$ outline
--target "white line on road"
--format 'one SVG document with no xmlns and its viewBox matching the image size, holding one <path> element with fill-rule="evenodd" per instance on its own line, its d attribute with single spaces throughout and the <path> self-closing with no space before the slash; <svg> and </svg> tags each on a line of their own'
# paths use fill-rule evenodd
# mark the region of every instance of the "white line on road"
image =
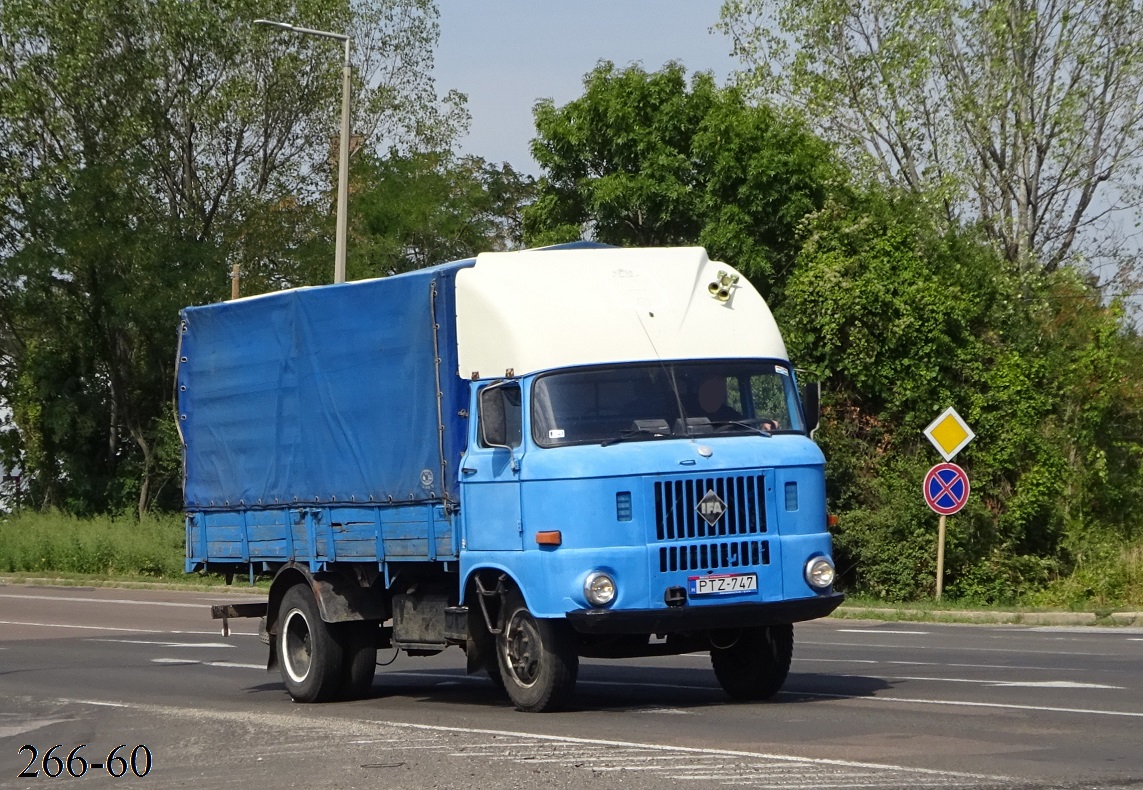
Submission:
<svg viewBox="0 0 1143 790">
<path fill-rule="evenodd" d="M 895 766 L 891 765 L 823 758 L 816 758 L 756 752 L 680 746 L 549 735 L 525 732 L 410 723 L 381 719 L 374 723 L 397 727 L 442 732 L 459 732 L 476 735 L 485 735 L 531 739 L 537 741 L 641 749 L 671 753 L 681 753 L 773 760 L 806 765 L 822 765 L 880 770 L 904 771 L 923 775 L 950 776 L 950 772 L 934 769 Z M 984 779 L 1005 780 L 1005 777 L 976 774 L 960 774 Z"/>
<path fill-rule="evenodd" d="M 63 702 L 67 702 L 81 704 L 97 706 L 121 708 L 130 708 L 133 706 L 128 704 L 104 701 L 72 699 L 64 699 Z"/>
<path fill-rule="evenodd" d="M 1075 672 L 1080 671 L 1092 671 L 1087 668 L 1049 667 L 1014 665 L 1005 665 L 962 663 L 910 661 L 896 660 L 888 660 L 883 663 L 894 665 L 915 666 L 930 666 L 1011 670 L 1042 671 Z"/>
<path fill-rule="evenodd" d="M 236 662 L 218 661 L 200 661 L 192 659 L 169 657 L 152 658 L 150 662 L 165 665 L 199 665 L 223 668 L 235 668 L 261 670 L 266 670 L 265 664 L 257 664 Z"/>
<path fill-rule="evenodd" d="M 966 663 L 934 662 L 894 660 L 846 659 L 814 658 L 807 657 L 794 657 L 794 662 L 815 663 L 861 664 L 880 664 L 906 666 L 927 666 L 1008 670 L 1019 671 L 1092 672 L 1090 668 L 1062 667 L 1052 667 Z"/>
<path fill-rule="evenodd" d="M 903 630 L 893 630 L 873 628 L 867 628 L 865 629 L 835 629 L 835 633 L 857 633 L 878 635 L 883 634 L 923 635 L 927 635 L 931 633 L 927 631 Z"/>
<path fill-rule="evenodd" d="M 1143 718 L 1143 712 L 1057 707 L 966 701 L 862 695 L 836 694 L 829 693 L 782 691 L 779 695 L 814 698 L 845 699 L 863 701 L 932 705 L 962 707 L 977 707 L 993 709 L 1005 709 L 1041 712 L 1052 712 L 1121 717 Z"/>
<path fill-rule="evenodd" d="M 11 625 L 56 628 L 81 629 L 104 631 L 110 631 L 136 633 L 147 633 L 160 634 L 165 632 L 148 629 L 134 628 L 122 628 L 102 626 L 74 625 L 65 624 L 43 623 L 0 620 L 0 624 Z"/>
<path fill-rule="evenodd" d="M 711 777 L 720 784 L 751 784 L 758 787 L 793 788 L 909 786 L 914 788 L 963 787 L 970 781 L 975 788 L 985 784 L 1011 784 L 1009 777 L 857 761 L 710 748 L 608 740 L 536 733 L 398 722 L 379 714 L 380 718 L 347 719 L 317 715 L 312 707 L 301 717 L 278 712 L 262 714 L 250 710 L 224 711 L 198 706 L 168 706 L 110 703 L 167 719 L 191 716 L 237 722 L 248 727 L 261 721 L 269 728 L 328 726 L 330 733 L 357 734 L 364 724 L 392 733 L 393 753 L 405 749 L 404 743 L 406 734 L 435 733 L 442 735 L 436 745 L 406 747 L 438 749 L 443 754 L 459 752 L 459 759 L 465 759 L 464 742 L 455 736 L 504 738 L 531 743 L 531 748 L 501 750 L 491 758 L 528 765 L 533 758 L 551 759 L 553 749 L 570 749 L 564 755 L 564 766 L 579 767 L 580 757 L 595 758 L 617 749 L 622 751 L 610 765 L 592 762 L 586 770 L 645 769 L 644 758 L 690 756 L 695 764 L 689 769 L 666 759 L 652 772 L 688 780 L 696 775 Z M 63 699 L 64 703 L 101 704 L 96 701 Z"/>
<path fill-rule="evenodd" d="M 59 601 L 99 603 L 172 607 L 186 608 L 205 609 L 207 605 L 199 603 L 193 604 L 189 603 L 167 602 L 124 599 L 110 599 L 68 596 L 50 596 L 0 593 L 0 597 L 18 599 L 24 599 L 40 601 Z"/>
<path fill-rule="evenodd" d="M 628 687 L 626 688 L 679 689 L 706 691 L 718 691 L 721 687 L 714 685 L 667 684 L 590 680 L 579 679 L 577 685 Z M 442 673 L 421 672 L 413 671 L 400 671 L 389 676 L 392 677 L 406 677 L 442 680 L 456 683 L 460 682 L 483 683 L 485 679 L 480 676 L 471 677 Z"/>
<path fill-rule="evenodd" d="M 975 684 L 993 687 L 1051 688 L 1094 689 L 1107 689 L 1122 690 L 1126 687 L 1110 685 L 1069 681 L 1010 681 L 986 679 L 974 679 L 939 677 L 890 676 L 885 679 L 894 680 L 942 682 Z M 855 677 L 849 674 L 844 677 Z"/>
<path fill-rule="evenodd" d="M 866 694 L 828 694 L 813 692 L 777 692 L 783 696 L 818 697 L 833 700 L 863 700 L 877 702 L 907 702 L 917 704 L 950 705 L 967 708 L 1004 708 L 1062 713 L 1091 713 L 1098 716 L 1124 716 L 1143 719 L 1143 712 L 1087 709 L 1083 708 L 1051 708 L 1044 705 L 1022 705 L 993 702 L 972 702 L 961 700 L 927 700 L 896 696 L 874 696 Z M 703 692 L 718 692 L 719 686 L 692 686 L 677 684 L 631 683 L 619 683 L 613 680 L 581 680 L 576 681 L 579 686 L 622 686 L 630 688 L 664 688 Z M 480 683 L 481 678 L 468 678 L 431 672 L 405 672 L 393 673 L 392 677 L 438 678 L 453 681 L 468 680 L 472 683 Z M 962 683 L 975 683 L 983 685 L 1010 685 L 1000 679 L 993 684 L 985 680 L 962 680 Z M 922 678 L 899 678 L 903 680 L 918 680 Z M 931 680 L 939 680 L 942 678 L 925 678 Z M 1104 688 L 1118 688 L 1112 685 Z"/>
<path fill-rule="evenodd" d="M 1016 648 L 978 647 L 913 644 L 911 645 L 893 644 L 858 643 L 808 641 L 800 641 L 798 645 L 807 645 L 829 647 L 878 648 L 900 650 L 940 650 L 946 652 L 959 652 L 964 651 L 1002 653 L 1012 653 L 1042 655 L 1065 656 L 1104 657 L 1105 653 L 1091 652 L 1079 652 L 1056 650 L 1032 650 Z"/>
<path fill-rule="evenodd" d="M 211 643 L 195 643 L 123 639 L 96 638 L 90 638 L 85 641 L 144 645 L 151 645 L 161 647 L 179 647 L 202 648 L 224 648 L 228 649 L 236 647 L 235 645 L 228 643 L 215 642 Z"/>
</svg>

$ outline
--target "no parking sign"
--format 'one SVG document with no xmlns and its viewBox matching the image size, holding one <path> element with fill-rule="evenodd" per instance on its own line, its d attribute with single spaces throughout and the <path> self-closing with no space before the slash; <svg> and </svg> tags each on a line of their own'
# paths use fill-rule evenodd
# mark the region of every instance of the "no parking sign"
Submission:
<svg viewBox="0 0 1143 790">
<path fill-rule="evenodd" d="M 963 508 L 967 500 L 970 490 L 969 480 L 964 470 L 955 464 L 949 463 L 941 463 L 931 468 L 925 477 L 923 488 L 925 500 L 931 509 L 943 516 L 952 515 Z"/>
</svg>

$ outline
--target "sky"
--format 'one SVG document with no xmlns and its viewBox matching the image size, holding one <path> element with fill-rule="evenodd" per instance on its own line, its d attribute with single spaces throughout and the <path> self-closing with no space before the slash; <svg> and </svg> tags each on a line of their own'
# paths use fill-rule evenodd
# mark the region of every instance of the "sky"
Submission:
<svg viewBox="0 0 1143 790">
<path fill-rule="evenodd" d="M 583 77 L 601 60 L 610 60 L 620 67 L 636 63 L 653 72 L 670 60 L 678 60 L 691 73 L 711 70 L 722 85 L 737 65 L 730 55 L 730 39 L 708 30 L 718 19 L 721 0 L 437 0 L 440 13 L 440 38 L 436 53 L 434 74 L 440 95 L 453 88 L 467 94 L 472 119 L 469 134 L 461 142 L 461 152 L 482 157 L 491 162 L 507 161 L 519 171 L 539 176 L 539 169 L 529 152 L 529 142 L 535 135 L 531 111 L 537 99 L 550 98 L 559 106 L 583 95 Z"/>
</svg>

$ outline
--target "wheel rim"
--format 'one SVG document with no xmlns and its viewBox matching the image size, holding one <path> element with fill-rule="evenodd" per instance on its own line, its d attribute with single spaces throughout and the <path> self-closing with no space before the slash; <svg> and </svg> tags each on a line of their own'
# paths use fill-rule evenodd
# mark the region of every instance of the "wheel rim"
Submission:
<svg viewBox="0 0 1143 790">
<path fill-rule="evenodd" d="M 537 681 L 541 659 L 541 638 L 534 619 L 525 611 L 519 610 L 513 614 L 506 628 L 504 648 L 508 667 L 516 682 L 525 687 L 530 687 Z"/>
<path fill-rule="evenodd" d="M 294 682 L 303 683 L 309 673 L 312 660 L 311 633 L 305 614 L 295 607 L 286 616 L 282 634 L 282 661 L 288 675 Z"/>
</svg>

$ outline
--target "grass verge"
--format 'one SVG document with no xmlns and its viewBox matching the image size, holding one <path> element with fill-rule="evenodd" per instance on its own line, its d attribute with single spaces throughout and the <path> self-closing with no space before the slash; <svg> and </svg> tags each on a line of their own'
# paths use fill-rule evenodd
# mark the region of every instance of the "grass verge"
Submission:
<svg viewBox="0 0 1143 790">
<path fill-rule="evenodd" d="M 141 519 L 104 516 L 82 519 L 57 512 L 21 512 L 0 519 L 0 573 L 27 573 L 41 575 L 60 573 L 100 576 L 122 576 L 155 579 L 171 579 L 184 577 L 184 528 L 180 515 L 152 515 Z"/>
</svg>

